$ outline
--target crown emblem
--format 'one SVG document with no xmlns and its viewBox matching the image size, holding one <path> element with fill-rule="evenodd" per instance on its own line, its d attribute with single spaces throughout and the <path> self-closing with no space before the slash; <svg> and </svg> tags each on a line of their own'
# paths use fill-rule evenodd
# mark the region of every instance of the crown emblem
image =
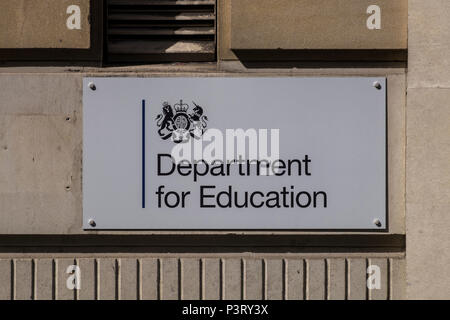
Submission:
<svg viewBox="0 0 450 320">
<path fill-rule="evenodd" d="M 185 103 L 183 103 L 183 100 L 181 100 L 179 101 L 181 102 L 174 104 L 174 108 L 176 112 L 177 113 L 182 112 L 186 113 L 189 107 L 189 105 Z"/>
<path fill-rule="evenodd" d="M 156 119 L 158 128 L 158 133 L 163 140 L 171 138 L 173 142 L 177 143 L 186 142 L 191 137 L 197 139 L 201 137 L 206 130 L 208 118 L 204 113 L 204 107 L 201 106 L 193 102 L 194 106 L 190 114 L 186 113 L 190 106 L 186 103 L 183 103 L 183 99 L 172 106 L 166 100 L 162 104 L 162 113 L 157 116 Z"/>
</svg>

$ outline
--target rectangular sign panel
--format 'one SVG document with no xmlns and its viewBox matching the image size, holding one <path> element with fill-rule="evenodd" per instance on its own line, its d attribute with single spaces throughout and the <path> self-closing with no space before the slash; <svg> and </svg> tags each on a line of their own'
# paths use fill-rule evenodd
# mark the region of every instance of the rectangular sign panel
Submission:
<svg viewBox="0 0 450 320">
<path fill-rule="evenodd" d="M 280 229 L 337 230 L 386 230 L 386 78 L 213 78 L 175 78 L 85 78 L 83 98 L 83 228 L 88 229 Z"/>
</svg>

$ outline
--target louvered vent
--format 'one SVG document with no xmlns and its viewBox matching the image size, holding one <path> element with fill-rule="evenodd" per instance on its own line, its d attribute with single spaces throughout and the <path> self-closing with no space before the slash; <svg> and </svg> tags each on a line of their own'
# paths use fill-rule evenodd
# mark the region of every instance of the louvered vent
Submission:
<svg viewBox="0 0 450 320">
<path fill-rule="evenodd" d="M 119 62 L 123 63 L 132 62 L 183 61 L 214 61 L 216 46 L 215 0 L 107 0 L 107 56 L 108 62 Z"/>
</svg>

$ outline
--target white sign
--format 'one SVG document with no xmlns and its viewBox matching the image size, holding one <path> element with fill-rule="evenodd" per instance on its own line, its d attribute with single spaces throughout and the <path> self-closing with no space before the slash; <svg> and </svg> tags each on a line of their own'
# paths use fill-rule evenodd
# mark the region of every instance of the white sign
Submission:
<svg viewBox="0 0 450 320">
<path fill-rule="evenodd" d="M 356 230 L 387 229 L 386 221 L 386 80 L 382 78 L 175 78 L 84 78 L 83 114 L 84 126 L 83 175 L 83 216 L 85 229 L 271 229 Z"/>
</svg>

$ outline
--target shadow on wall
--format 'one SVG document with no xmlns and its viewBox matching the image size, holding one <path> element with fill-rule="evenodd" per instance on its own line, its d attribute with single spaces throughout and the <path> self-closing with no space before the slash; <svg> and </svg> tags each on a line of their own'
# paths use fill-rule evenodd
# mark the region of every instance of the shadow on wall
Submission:
<svg viewBox="0 0 450 320">
<path fill-rule="evenodd" d="M 251 252 L 266 253 L 305 253 L 312 252 L 316 253 L 345 252 L 404 252 L 405 246 L 405 236 L 388 234 L 370 235 L 287 235 L 242 235 L 234 234 L 212 235 L 197 235 L 193 234 L 185 235 L 132 235 L 128 234 L 120 235 L 92 234 L 88 235 L 0 235 L 0 253 L 17 252 L 44 252 L 48 253 L 57 252 L 78 252 L 82 253 L 103 252 L 115 253 L 119 252 L 142 253 L 233 253 Z"/>
<path fill-rule="evenodd" d="M 361 67 L 371 68 L 388 67 L 406 68 L 407 64 L 407 50 L 293 50 L 276 49 L 272 50 L 233 50 L 233 52 L 246 68 L 321 68 L 328 67 L 332 68 Z"/>
</svg>

